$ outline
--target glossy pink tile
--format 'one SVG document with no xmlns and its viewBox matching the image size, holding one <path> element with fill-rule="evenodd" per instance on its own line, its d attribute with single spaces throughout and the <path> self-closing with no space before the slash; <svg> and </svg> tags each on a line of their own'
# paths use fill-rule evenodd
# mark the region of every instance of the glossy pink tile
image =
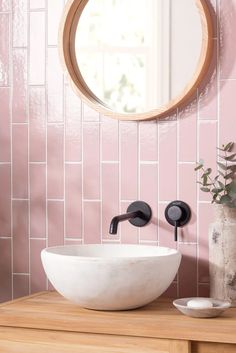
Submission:
<svg viewBox="0 0 236 353">
<path fill-rule="evenodd" d="M 102 124 L 101 128 L 102 138 L 102 161 L 118 161 L 119 159 L 119 122 L 113 119 L 105 117 L 102 117 Z"/>
<path fill-rule="evenodd" d="M 47 210 L 48 208 L 48 246 L 54 246 L 63 245 L 64 243 L 64 202 L 60 201 L 48 201 Z"/>
<path fill-rule="evenodd" d="M 159 123 L 159 153 L 160 157 L 159 164 L 159 201 L 170 201 L 176 199 L 177 189 L 176 181 L 177 179 L 177 126 L 176 121 L 163 121 Z"/>
<path fill-rule="evenodd" d="M 46 240 L 42 239 L 31 239 L 30 242 L 30 275 L 31 273 L 30 279 L 30 283 L 31 293 L 35 293 L 37 292 L 46 290 L 46 284 L 47 282 L 45 273 L 42 266 L 41 259 L 40 255 L 42 250 L 46 247 Z"/>
<path fill-rule="evenodd" d="M 226 81 L 221 82 L 220 106 L 220 116 L 219 125 L 220 143 L 221 145 L 231 141 L 235 141 L 235 133 L 234 129 L 235 123 L 235 93 L 234 95 L 236 88 L 236 80 L 231 80 L 233 81 Z"/>
<path fill-rule="evenodd" d="M 99 124 L 95 123 L 85 123 L 83 126 L 83 162 L 84 166 L 83 171 L 83 177 L 84 199 L 100 199 L 100 128 Z"/>
<path fill-rule="evenodd" d="M 12 21 L 13 29 L 12 27 L 13 43 L 13 47 L 26 47 L 28 43 L 27 44 L 28 38 L 27 39 L 28 31 L 28 15 L 27 11 L 28 7 L 28 0 L 12 0 L 12 17 L 13 15 Z"/>
<path fill-rule="evenodd" d="M 10 237 L 11 235 L 11 166 L 9 165 L 0 164 L 0 196 L 1 194 L 0 203 L 0 236 L 5 237 Z"/>
<path fill-rule="evenodd" d="M 30 87 L 29 90 L 29 148 L 30 146 L 29 154 L 30 162 L 46 162 L 46 112 L 45 91 L 45 87 Z"/>
<path fill-rule="evenodd" d="M 0 247 L 1 251 L 0 262 L 0 281 L 1 285 L 0 296 L 0 302 L 3 302 L 8 301 L 12 299 L 12 279 L 11 254 L 11 239 L 1 239 L 0 237 Z"/>
<path fill-rule="evenodd" d="M 158 237 L 158 212 L 157 208 L 158 192 L 158 169 L 156 164 L 152 165 L 153 164 L 140 164 L 140 199 L 148 203 L 152 210 L 152 218 L 150 222 L 144 227 L 140 228 L 140 241 L 146 240 L 153 241 L 157 241 Z"/>
<path fill-rule="evenodd" d="M 191 164 L 179 164 L 179 199 L 185 202 L 190 206 L 191 210 L 191 218 L 189 223 L 181 229 L 180 233 L 179 231 L 180 236 L 179 240 L 186 242 L 197 242 L 197 194 L 196 173 L 194 170 L 195 165 Z"/>
<path fill-rule="evenodd" d="M 215 39 L 213 43 L 214 43 L 214 50 L 213 55 L 212 62 L 210 66 L 210 72 L 205 80 L 206 80 L 206 86 L 200 94 L 198 105 L 199 103 L 199 108 L 198 113 L 199 119 L 215 120 L 219 117 L 217 115 L 218 113 L 218 84 L 217 80 L 218 68 L 217 58 L 218 52 L 218 39 Z"/>
<path fill-rule="evenodd" d="M 211 204 L 199 204 L 199 220 L 198 218 L 199 226 L 199 252 L 198 273 L 198 281 L 201 283 L 205 283 L 209 282 L 209 267 L 208 260 L 209 262 L 208 245 L 208 232 L 209 226 L 213 221 L 213 212 L 214 206 Z"/>
<path fill-rule="evenodd" d="M 195 111 L 190 115 L 183 117 L 179 119 L 179 134 L 178 138 L 179 144 L 179 161 L 185 162 L 196 161 L 197 139 L 197 112 Z M 190 131 L 191 133 L 191 140 L 189 137 Z"/>
<path fill-rule="evenodd" d="M 59 60 L 58 49 L 53 47 L 53 48 L 49 47 L 47 51 L 47 104 L 48 122 L 63 122 L 64 118 L 63 114 L 63 72 Z"/>
<path fill-rule="evenodd" d="M 31 164 L 30 167 L 30 238 L 46 238 L 46 165 L 42 164 L 43 165 L 37 164 Z"/>
<path fill-rule="evenodd" d="M 7 13 L 0 13 L 0 28 L 1 38 L 5 39 L 0 41 L 0 86 L 8 86 L 10 82 L 10 77 L 9 79 L 10 72 L 9 63 L 10 65 L 9 48 L 9 42 L 10 38 L 9 34 L 10 22 L 10 15 Z"/>
<path fill-rule="evenodd" d="M 135 227 L 128 222 L 130 221 L 123 221 L 125 222 L 121 222 L 118 227 L 118 231 L 120 232 L 121 243 L 126 244 L 138 244 L 139 242 L 139 228 L 137 227 Z M 121 213 L 126 213 L 127 211 L 128 205 L 129 207 L 130 202 L 121 202 Z"/>
<path fill-rule="evenodd" d="M 30 9 L 34 10 L 37 9 L 44 9 L 45 7 L 45 0 L 30 0 Z"/>
<path fill-rule="evenodd" d="M 65 239 L 65 245 L 81 245 L 82 244 L 82 240 L 80 239 Z"/>
<path fill-rule="evenodd" d="M 212 175 L 215 176 L 216 174 L 216 167 L 217 151 L 216 146 L 217 148 L 217 122 L 209 122 L 201 121 L 199 124 L 199 159 L 203 159 L 205 167 L 208 168 L 208 167 L 212 168 Z M 199 191 L 199 196 L 200 200 L 210 201 L 211 199 L 210 195 L 201 191 Z M 201 172 L 200 172 L 198 177 L 198 181 L 200 181 Z"/>
<path fill-rule="evenodd" d="M 13 198 L 28 198 L 28 125 L 25 124 L 21 125 L 13 125 L 12 130 L 12 172 L 13 194 Z"/>
<path fill-rule="evenodd" d="M 228 1 L 220 1 L 220 16 L 219 16 L 221 32 L 220 40 L 220 54 L 221 70 L 220 74 L 222 79 L 232 78 L 236 78 L 236 65 L 235 58 L 234 54 L 236 50 L 236 44 L 234 39 L 234 35 L 236 28 L 235 15 L 236 17 L 236 4 L 235 0 Z"/>
<path fill-rule="evenodd" d="M 0 0 L 0 12 L 10 11 L 10 1 L 12 0 Z"/>
<path fill-rule="evenodd" d="M 182 259 L 179 271 L 179 297 L 193 297 L 197 296 L 197 246 L 195 245 L 183 244 L 179 244 L 179 249 L 182 255 Z"/>
<path fill-rule="evenodd" d="M 98 122 L 100 119 L 99 113 L 86 104 L 84 102 L 82 105 L 83 116 L 83 120 L 87 122 Z"/>
<path fill-rule="evenodd" d="M 30 24 L 29 55 L 29 84 L 34 85 L 43 85 L 45 82 L 45 65 L 46 61 L 45 54 L 45 13 L 40 11 L 41 12 L 30 12 L 29 16 L 30 20 Z"/>
<path fill-rule="evenodd" d="M 172 283 L 167 290 L 163 293 L 161 297 L 168 298 L 168 299 L 171 298 L 176 299 L 178 296 L 178 291 L 177 284 L 176 282 L 172 282 Z"/>
<path fill-rule="evenodd" d="M 65 228 L 65 233 L 66 237 L 71 238 L 82 238 L 82 219 L 81 215 L 82 209 L 82 169 L 81 165 L 75 164 L 67 164 L 65 168 Z"/>
<path fill-rule="evenodd" d="M 12 96 L 13 94 L 12 101 L 12 122 L 28 122 L 27 109 L 27 96 L 28 92 L 27 81 L 27 50 L 22 48 L 14 48 L 13 51 L 13 57 L 12 55 L 13 63 L 13 91 Z"/>
<path fill-rule="evenodd" d="M 199 297 L 206 297 L 206 298 L 210 297 L 210 288 L 209 284 L 199 284 L 198 289 L 198 293 Z"/>
<path fill-rule="evenodd" d="M 120 143 L 121 155 L 120 159 L 121 165 L 121 200 L 136 200 L 138 195 L 138 125 L 132 122 L 120 122 Z"/>
<path fill-rule="evenodd" d="M 0 118 L 1 116 L 0 123 L 0 147 L 1 145 L 0 152 L 0 162 L 10 162 L 11 158 L 11 141 L 10 132 L 11 134 L 10 123 L 11 118 L 10 115 L 10 89 L 6 87 L 7 88 L 0 87 Z"/>
<path fill-rule="evenodd" d="M 158 204 L 158 234 L 159 246 L 164 246 L 172 248 L 176 248 L 177 247 L 177 243 L 174 240 L 174 227 L 173 227 L 169 224 L 167 222 L 165 218 L 165 210 L 168 204 L 168 203 L 164 204 Z"/>
<path fill-rule="evenodd" d="M 58 0 L 55 2 L 51 1 L 47 1 L 47 14 L 48 24 L 47 22 L 48 30 L 48 45 L 57 45 L 58 39 L 58 30 L 60 23 L 61 18 L 63 9 L 64 7 L 64 0 Z"/>
<path fill-rule="evenodd" d="M 29 295 L 29 275 L 15 274 L 13 276 L 13 299 L 16 299 L 25 296 Z"/>
<path fill-rule="evenodd" d="M 14 200 L 12 205 L 13 215 L 13 273 L 27 273 L 29 270 L 29 216 L 28 201 Z"/>
<path fill-rule="evenodd" d="M 156 121 L 155 120 L 152 122 L 148 122 L 140 123 L 139 131 L 140 135 L 140 160 L 143 161 L 157 161 L 158 159 L 158 126 Z"/>
<path fill-rule="evenodd" d="M 48 184 L 47 193 L 47 197 L 50 199 L 62 199 L 64 196 L 64 125 L 50 124 L 47 129 L 47 167 L 48 165 L 47 172 L 47 186 Z"/>
<path fill-rule="evenodd" d="M 81 101 L 77 95 L 73 91 L 70 86 L 66 85 L 65 88 L 65 160 L 72 162 L 77 162 L 81 161 L 82 155 L 81 151 L 82 149 L 82 144 L 81 113 Z"/>
<path fill-rule="evenodd" d="M 84 243 L 87 244 L 97 243 L 101 243 L 101 220 L 100 222 L 101 216 L 101 206 L 100 202 L 85 202 L 83 203 L 84 213 L 84 221 L 83 225 L 84 229 Z"/>
<path fill-rule="evenodd" d="M 102 237 L 105 238 L 111 237 L 113 239 L 118 236 L 113 235 L 109 235 L 109 229 L 110 223 L 113 217 L 119 214 L 119 168 L 118 164 L 103 164 L 102 167 Z"/>
</svg>

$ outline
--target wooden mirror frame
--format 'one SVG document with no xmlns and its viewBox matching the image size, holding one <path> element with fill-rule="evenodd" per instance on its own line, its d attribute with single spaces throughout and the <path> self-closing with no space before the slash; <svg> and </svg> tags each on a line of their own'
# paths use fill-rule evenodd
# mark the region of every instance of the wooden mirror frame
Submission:
<svg viewBox="0 0 236 353">
<path fill-rule="evenodd" d="M 75 49 L 75 39 L 78 22 L 85 6 L 89 0 L 69 0 L 65 7 L 60 26 L 59 35 L 59 50 L 62 63 L 64 70 L 68 73 L 73 88 L 78 95 L 91 107 L 95 110 L 106 116 L 121 120 L 129 120 L 138 121 L 156 119 L 166 117 L 174 113 L 178 107 L 182 106 L 189 101 L 207 73 L 211 60 L 213 48 L 213 25 L 209 5 L 207 4 L 208 0 L 195 0 L 196 5 L 199 10 L 202 26 L 202 48 L 197 68 L 192 79 L 185 87 L 181 94 L 159 108 L 143 113 L 123 114 L 113 111 L 100 100 L 94 94 L 89 88 L 85 82 L 81 74 L 77 63 Z"/>
</svg>

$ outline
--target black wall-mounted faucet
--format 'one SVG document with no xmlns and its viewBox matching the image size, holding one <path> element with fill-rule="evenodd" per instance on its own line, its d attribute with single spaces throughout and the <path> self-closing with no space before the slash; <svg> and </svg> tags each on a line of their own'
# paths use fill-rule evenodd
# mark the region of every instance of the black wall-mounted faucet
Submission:
<svg viewBox="0 0 236 353">
<path fill-rule="evenodd" d="M 113 218 L 110 224 L 109 233 L 112 234 L 117 234 L 118 226 L 119 222 L 127 220 L 133 225 L 138 227 L 142 227 L 146 225 L 150 220 L 152 216 L 152 212 L 150 206 L 146 203 L 142 201 L 136 201 L 129 205 L 129 206 L 127 210 L 127 213 L 116 216 Z"/>
<path fill-rule="evenodd" d="M 170 203 L 166 208 L 165 213 L 165 217 L 168 223 L 175 227 L 175 241 L 179 240 L 178 239 L 178 227 L 182 227 L 187 224 L 190 220 L 191 216 L 191 210 L 189 206 L 185 202 L 176 200 Z"/>
</svg>

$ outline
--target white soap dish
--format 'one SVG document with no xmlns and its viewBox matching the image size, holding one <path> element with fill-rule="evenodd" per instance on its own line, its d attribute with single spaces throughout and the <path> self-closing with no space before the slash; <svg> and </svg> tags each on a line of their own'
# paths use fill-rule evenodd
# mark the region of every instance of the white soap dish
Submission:
<svg viewBox="0 0 236 353">
<path fill-rule="evenodd" d="M 220 315 L 227 309 L 231 306 L 231 302 L 227 301 L 218 300 L 210 298 L 184 298 L 180 299 L 177 299 L 173 301 L 173 305 L 181 312 L 185 315 L 196 318 L 211 318 L 216 317 Z M 206 301 L 212 303 L 212 305 L 213 306 L 200 308 L 201 307 L 195 308 L 197 307 L 191 307 L 187 305 L 190 300 L 193 301 L 200 301 L 202 300 L 206 302 Z"/>
</svg>

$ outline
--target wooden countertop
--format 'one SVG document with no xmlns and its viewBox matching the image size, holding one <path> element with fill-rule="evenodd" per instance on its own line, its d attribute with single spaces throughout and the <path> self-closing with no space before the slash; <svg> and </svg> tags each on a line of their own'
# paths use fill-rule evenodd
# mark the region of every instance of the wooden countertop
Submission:
<svg viewBox="0 0 236 353">
<path fill-rule="evenodd" d="M 232 343 L 236 344 L 236 308 L 229 308 L 221 317 L 212 319 L 196 319 L 187 317 L 183 315 L 174 308 L 171 300 L 158 300 L 145 307 L 139 309 L 128 311 L 109 312 L 95 311 L 84 309 L 68 301 L 55 292 L 41 292 L 28 297 L 21 298 L 11 302 L 4 303 L 0 305 L 0 327 L 7 327 L 28 328 L 59 331 L 115 335 L 156 338 L 177 339 L 194 341 Z"/>
</svg>

